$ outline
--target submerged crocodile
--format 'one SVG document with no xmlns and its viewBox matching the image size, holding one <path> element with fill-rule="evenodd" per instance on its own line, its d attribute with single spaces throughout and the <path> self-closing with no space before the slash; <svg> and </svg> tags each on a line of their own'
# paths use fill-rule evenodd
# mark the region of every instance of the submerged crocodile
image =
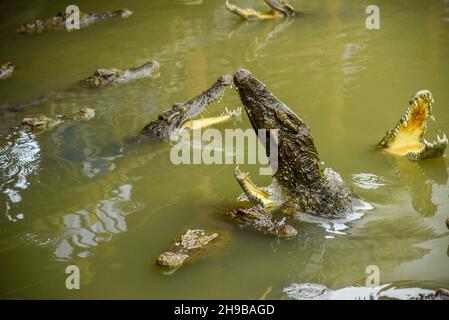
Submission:
<svg viewBox="0 0 449 320">
<path fill-rule="evenodd" d="M 62 30 L 66 28 L 66 20 L 70 18 L 70 14 L 59 13 L 59 14 L 53 17 L 44 20 L 38 19 L 32 21 L 26 24 L 20 25 L 17 29 L 17 33 L 27 34 L 36 33 L 41 33 L 45 31 Z M 80 12 L 79 23 L 80 27 L 87 26 L 95 22 L 109 19 L 119 17 L 126 18 L 133 14 L 131 11 L 125 8 L 123 9 L 111 12 L 93 13 L 88 13 Z"/>
<path fill-rule="evenodd" d="M 259 205 L 248 208 L 238 208 L 224 212 L 224 217 L 243 226 L 248 227 L 265 234 L 288 238 L 289 237 L 295 237 L 297 234 L 297 230 L 293 227 L 285 223 L 285 218 L 280 221 L 274 220 L 270 211 Z"/>
<path fill-rule="evenodd" d="M 396 155 L 403 156 L 413 160 L 419 160 L 435 158 L 443 155 L 448 145 L 448 140 L 445 133 L 441 139 L 438 135 L 436 141 L 430 142 L 423 138 L 427 128 L 427 122 L 429 118 L 434 119 L 432 112 L 432 107 L 434 100 L 430 91 L 426 90 L 420 90 L 413 96 L 405 113 L 400 119 L 393 129 L 387 131 L 386 135 L 381 141 L 378 146 L 388 152 Z"/>
<path fill-rule="evenodd" d="M 82 90 L 86 90 L 86 87 L 91 88 L 101 88 L 109 85 L 126 83 L 130 81 L 149 77 L 156 78 L 159 74 L 160 65 L 158 61 L 154 60 L 150 60 L 142 65 L 137 67 L 127 69 L 107 68 L 100 68 L 95 71 L 94 74 L 82 80 L 78 81 L 62 92 L 63 94 L 72 95 Z M 30 101 L 9 105 L 0 105 L 0 112 L 18 112 L 26 108 L 42 104 L 57 99 L 64 99 L 60 92 L 53 92 L 49 94 Z"/>
<path fill-rule="evenodd" d="M 252 20 L 262 20 L 282 18 L 291 17 L 296 14 L 295 9 L 289 4 L 287 0 L 264 0 L 267 5 L 272 9 L 267 12 L 260 12 L 253 9 L 248 8 L 244 9 L 232 4 L 227 0 L 225 4 L 226 9 L 236 14 L 245 19 Z"/>
<path fill-rule="evenodd" d="M 21 123 L 17 128 L 18 130 L 30 132 L 34 133 L 39 134 L 54 128 L 59 125 L 68 123 L 73 121 L 84 120 L 90 120 L 95 117 L 95 110 L 85 107 L 80 107 L 79 111 L 69 116 L 63 116 L 55 118 L 50 118 L 46 116 L 41 116 L 24 118 Z"/>
<path fill-rule="evenodd" d="M 191 230 L 189 229 L 186 233 L 180 236 L 175 242 L 173 246 L 167 251 L 160 254 L 156 261 L 156 264 L 162 266 L 172 268 L 178 268 L 183 265 L 187 261 L 189 261 L 196 256 L 202 252 L 208 245 L 208 244 L 220 236 L 218 233 L 213 233 L 202 230 Z"/>
<path fill-rule="evenodd" d="M 413 288 L 400 288 L 396 287 L 391 284 L 386 284 L 375 287 L 363 287 L 355 286 L 342 288 L 333 290 L 321 284 L 315 283 L 293 283 L 283 289 L 283 292 L 287 298 L 297 300 L 345 300 L 349 299 L 354 300 L 369 299 L 394 300 L 398 299 L 405 300 L 449 300 L 449 290 L 442 288 L 435 291 Z"/>
<path fill-rule="evenodd" d="M 214 102 L 218 101 L 223 95 L 226 88 L 232 85 L 232 77 L 229 75 L 225 75 L 218 78 L 216 82 L 208 89 L 196 97 L 183 103 L 174 104 L 171 108 L 167 109 L 160 114 L 157 119 L 146 125 L 140 133 L 140 136 L 169 140 L 178 140 L 180 132 L 184 129 L 196 129 L 203 128 L 240 117 L 240 109 L 232 111 L 226 110 L 221 116 L 192 120 L 197 117 L 207 110 L 207 107 Z"/>
<path fill-rule="evenodd" d="M 6 79 L 7 78 L 11 76 L 15 68 L 15 65 L 10 62 L 9 62 L 0 66 L 0 80 Z"/>
<path fill-rule="evenodd" d="M 82 83 L 87 85 L 88 87 L 95 88 L 103 87 L 115 83 L 125 83 L 131 80 L 133 80 L 152 76 L 156 76 L 159 71 L 160 65 L 158 61 L 151 60 L 142 65 L 138 67 L 128 69 L 106 68 L 101 68 L 97 69 L 93 75 L 83 80 L 82 79 Z"/>
<path fill-rule="evenodd" d="M 357 197 L 336 172 L 329 168 L 323 169 L 308 126 L 287 106 L 272 94 L 265 85 L 255 78 L 249 71 L 242 69 L 234 75 L 234 81 L 250 121 L 255 131 L 260 129 L 271 130 L 277 129 L 277 142 L 278 152 L 277 169 L 272 176 L 273 182 L 269 190 L 260 189 L 251 181 L 247 175 L 242 175 L 238 168 L 236 168 L 235 175 L 247 198 L 255 207 L 250 212 L 263 208 L 270 210 L 278 208 L 284 213 L 300 212 L 328 218 L 336 218 L 344 216 L 353 210 L 353 202 Z M 266 148 L 267 155 L 270 159 L 269 148 Z M 265 145 L 271 145 L 268 138 Z"/>
</svg>

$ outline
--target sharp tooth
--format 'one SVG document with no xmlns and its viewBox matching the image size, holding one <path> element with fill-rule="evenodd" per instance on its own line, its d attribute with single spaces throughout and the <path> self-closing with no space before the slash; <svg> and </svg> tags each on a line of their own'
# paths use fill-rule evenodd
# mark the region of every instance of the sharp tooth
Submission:
<svg viewBox="0 0 449 320">
<path fill-rule="evenodd" d="M 446 134 L 443 135 L 443 140 L 447 140 Z"/>
<path fill-rule="evenodd" d="M 430 115 L 430 120 L 431 118 L 434 122 L 435 121 L 435 117 L 432 115 Z"/>
<path fill-rule="evenodd" d="M 423 140 L 425 144 L 431 144 L 424 138 Z"/>
<path fill-rule="evenodd" d="M 438 134 L 437 136 L 437 140 L 440 140 L 440 136 Z"/>
</svg>

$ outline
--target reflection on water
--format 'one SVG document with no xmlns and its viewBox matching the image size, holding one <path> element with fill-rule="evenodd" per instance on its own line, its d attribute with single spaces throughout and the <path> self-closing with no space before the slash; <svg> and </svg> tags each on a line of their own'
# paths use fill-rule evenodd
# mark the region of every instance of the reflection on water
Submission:
<svg viewBox="0 0 449 320">
<path fill-rule="evenodd" d="M 296 300 L 367 300 L 390 299 L 399 299 L 403 300 L 416 299 L 420 298 L 420 295 L 428 295 L 434 293 L 434 291 L 418 288 L 398 288 L 391 284 L 386 284 L 376 287 L 349 287 L 333 290 L 328 288 L 323 285 L 311 283 L 294 283 L 283 289 L 283 293 L 287 296 L 285 297 Z"/>
<path fill-rule="evenodd" d="M 55 249 L 54 254 L 58 259 L 69 259 L 75 254 L 79 257 L 89 257 L 89 248 L 97 246 L 100 242 L 109 241 L 117 234 L 127 231 L 127 226 L 125 217 L 137 209 L 135 206 L 126 206 L 131 200 L 132 185 L 123 185 L 113 192 L 117 195 L 107 199 L 102 200 L 95 204 L 90 205 L 88 208 L 72 213 L 66 214 L 63 219 L 64 226 Z"/>
<path fill-rule="evenodd" d="M 27 189 L 30 185 L 29 176 L 37 174 L 39 168 L 41 148 L 34 134 L 30 134 L 19 130 L 18 132 L 7 137 L 0 147 L 0 171 L 1 175 L 0 190 L 6 197 L 3 209 L 9 220 L 14 221 L 17 219 L 23 219 L 23 214 L 18 214 L 14 217 L 10 216 L 9 213 L 11 206 L 19 204 L 22 200 L 21 191 Z"/>
<path fill-rule="evenodd" d="M 424 216 L 434 216 L 437 210 L 437 205 L 432 200 L 434 183 L 427 175 L 421 166 L 419 162 L 412 161 L 404 157 L 386 155 L 386 156 L 393 167 L 394 175 L 402 181 L 403 185 L 411 197 L 413 208 L 418 212 Z M 438 159 L 433 163 L 436 164 L 433 171 L 437 170 L 440 178 L 447 176 L 447 170 L 444 165 L 444 162 L 438 161 L 442 159 Z"/>
</svg>

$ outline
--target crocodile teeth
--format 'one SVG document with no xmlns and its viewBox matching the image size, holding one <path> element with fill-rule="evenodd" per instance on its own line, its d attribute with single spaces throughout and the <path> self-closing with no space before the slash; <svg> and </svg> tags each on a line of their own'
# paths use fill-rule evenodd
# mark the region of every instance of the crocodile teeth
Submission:
<svg viewBox="0 0 449 320">
<path fill-rule="evenodd" d="M 443 135 L 443 140 L 447 140 L 446 134 Z"/>
</svg>

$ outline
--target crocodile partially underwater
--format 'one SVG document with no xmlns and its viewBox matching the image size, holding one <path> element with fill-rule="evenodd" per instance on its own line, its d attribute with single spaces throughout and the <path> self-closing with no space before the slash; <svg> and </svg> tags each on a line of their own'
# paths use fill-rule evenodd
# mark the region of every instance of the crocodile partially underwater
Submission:
<svg viewBox="0 0 449 320">
<path fill-rule="evenodd" d="M 82 83 L 87 85 L 88 87 L 95 88 L 103 87 L 111 84 L 120 83 L 124 83 L 128 82 L 132 80 L 155 76 L 158 74 L 160 67 L 160 63 L 154 60 L 151 60 L 140 66 L 128 69 L 106 68 L 100 68 L 95 71 L 93 75 L 83 80 L 82 79 Z"/>
<path fill-rule="evenodd" d="M 140 133 L 140 136 L 145 137 L 168 140 L 178 140 L 180 132 L 185 129 L 196 129 L 203 128 L 240 117 L 240 108 L 233 111 L 226 110 L 219 116 L 207 118 L 195 119 L 206 111 L 209 105 L 220 100 L 223 95 L 226 88 L 231 86 L 233 78 L 229 75 L 225 75 L 218 78 L 214 84 L 208 89 L 197 96 L 185 102 L 174 104 L 171 108 L 167 109 L 160 114 L 157 119 L 146 125 Z"/>
<path fill-rule="evenodd" d="M 37 33 L 41 33 L 45 31 L 63 30 L 66 29 L 66 20 L 70 18 L 71 14 L 62 13 L 58 13 L 57 15 L 50 18 L 44 19 L 36 19 L 28 23 L 21 25 L 17 28 L 17 33 L 28 34 Z M 115 11 L 110 12 L 92 13 L 88 13 L 80 12 L 79 21 L 79 26 L 84 27 L 89 25 L 95 22 L 109 19 L 119 17 L 126 18 L 134 14 L 129 10 L 125 8 Z"/>
<path fill-rule="evenodd" d="M 167 251 L 160 254 L 156 260 L 157 265 L 170 268 L 178 268 L 186 262 L 191 260 L 205 250 L 210 243 L 219 237 L 219 233 L 213 232 L 209 232 L 200 229 L 194 230 L 189 229 L 182 235 L 178 237 L 172 247 Z"/>
<path fill-rule="evenodd" d="M 289 4 L 287 0 L 264 0 L 267 5 L 272 9 L 267 12 L 260 12 L 250 8 L 241 8 L 236 5 L 232 4 L 227 0 L 225 4 L 226 9 L 236 14 L 245 19 L 250 20 L 262 20 L 282 18 L 290 17 L 295 16 L 296 12 L 292 5 Z"/>
<path fill-rule="evenodd" d="M 431 92 L 427 90 L 420 90 L 413 96 L 405 113 L 391 130 L 388 130 L 385 136 L 381 141 L 378 146 L 385 151 L 398 156 L 404 156 L 412 160 L 421 160 L 439 157 L 443 155 L 448 145 L 448 140 L 445 133 L 441 139 L 438 135 L 436 141 L 430 142 L 423 138 L 427 128 L 427 122 L 429 118 L 435 120 L 432 111 L 432 107 L 434 100 Z"/>
<path fill-rule="evenodd" d="M 15 68 L 15 65 L 10 62 L 9 62 L 0 66 L 0 80 L 2 80 L 8 78 L 12 75 Z"/>
<path fill-rule="evenodd" d="M 342 288 L 333 290 L 321 284 L 315 283 L 293 283 L 283 289 L 283 292 L 288 299 L 299 300 L 345 300 L 349 299 L 354 300 L 366 300 L 370 299 L 383 300 L 449 300 L 449 290 L 442 288 L 435 290 L 437 291 L 432 290 L 413 288 L 398 288 L 391 284 L 385 284 L 375 287 L 369 287 L 355 286 Z"/>
<path fill-rule="evenodd" d="M 263 208 L 269 211 L 277 209 L 286 214 L 300 212 L 327 218 L 340 218 L 353 211 L 353 202 L 357 197 L 336 172 L 329 168 L 323 169 L 308 126 L 287 106 L 272 94 L 265 85 L 253 76 L 249 71 L 242 69 L 234 75 L 234 82 L 253 128 L 256 132 L 260 129 L 271 130 L 277 130 L 277 143 L 278 151 L 277 168 L 273 168 L 273 182 L 269 189 L 258 188 L 247 175 L 243 175 L 237 166 L 235 176 L 248 200 L 255 206 L 251 211 Z M 265 147 L 267 155 L 270 159 L 269 148 Z M 266 146 L 270 146 L 270 136 L 266 142 Z M 269 163 L 273 166 L 273 162 Z"/>
<path fill-rule="evenodd" d="M 71 95 L 87 88 L 101 88 L 116 84 L 123 84 L 135 80 L 145 78 L 155 78 L 159 76 L 160 64 L 157 60 L 150 60 L 139 66 L 127 69 L 109 68 L 99 68 L 90 76 L 77 82 L 66 89 L 62 93 L 63 94 Z M 8 105 L 4 105 L 0 106 L 0 113 L 5 112 L 18 112 L 29 107 L 38 105 L 61 98 L 61 92 L 54 92 L 30 101 Z"/>
<path fill-rule="evenodd" d="M 19 126 L 15 129 L 28 132 L 33 133 L 39 134 L 52 129 L 60 125 L 69 123 L 73 121 L 84 120 L 90 120 L 95 117 L 95 112 L 93 109 L 85 107 L 81 107 L 78 111 L 71 115 L 67 116 L 62 116 L 55 118 L 51 118 L 46 116 L 28 117 L 24 118 Z"/>
</svg>

